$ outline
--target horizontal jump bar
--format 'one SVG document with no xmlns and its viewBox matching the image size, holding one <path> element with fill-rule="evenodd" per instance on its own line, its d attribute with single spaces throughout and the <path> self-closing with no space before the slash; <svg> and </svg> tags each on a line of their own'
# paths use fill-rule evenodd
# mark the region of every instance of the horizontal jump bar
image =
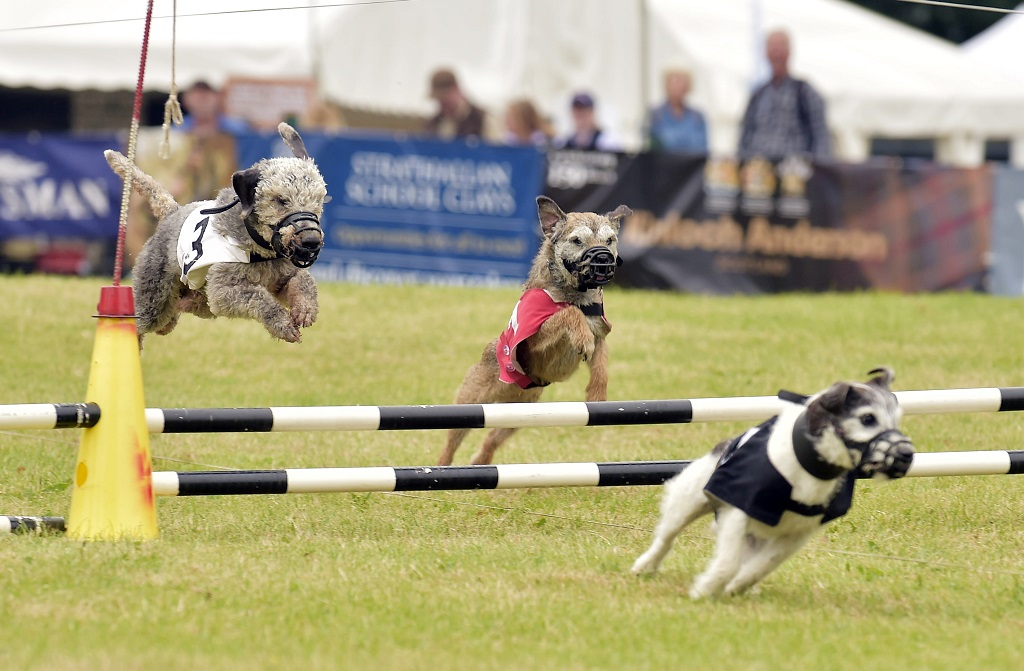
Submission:
<svg viewBox="0 0 1024 671">
<path fill-rule="evenodd" d="M 395 430 L 669 424 L 761 420 L 779 413 L 786 402 L 775 396 L 631 401 L 575 402 L 389 406 L 356 406 L 146 409 L 145 417 L 149 433 L 267 432 L 350 430 Z M 936 414 L 966 412 L 1000 412 L 1024 410 L 1024 387 L 897 391 L 896 397 L 906 414 Z M 0 429 L 24 428 L 84 428 L 95 426 L 99 419 L 99 407 L 93 403 L 79 404 L 45 404 L 0 406 Z"/>
<path fill-rule="evenodd" d="M 577 486 L 613 486 L 660 485 L 690 465 L 691 461 L 522 464 L 476 466 L 329 468 L 185 472 L 159 471 L 152 474 L 153 491 L 156 496 L 186 496 L 409 491 L 534 488 Z M 917 453 L 906 477 L 1013 474 L 1024 474 L 1024 451 L 980 451 L 969 452 Z"/>
<path fill-rule="evenodd" d="M 0 405 L 0 429 L 6 430 L 19 429 L 89 428 L 97 424 L 100 417 L 100 409 L 97 403 L 76 403 L 74 404 L 28 404 Z"/>
<path fill-rule="evenodd" d="M 0 533 L 13 533 L 34 531 L 39 532 L 44 530 L 57 531 L 65 531 L 65 519 L 60 517 L 19 516 L 7 515 L 0 515 Z"/>
</svg>

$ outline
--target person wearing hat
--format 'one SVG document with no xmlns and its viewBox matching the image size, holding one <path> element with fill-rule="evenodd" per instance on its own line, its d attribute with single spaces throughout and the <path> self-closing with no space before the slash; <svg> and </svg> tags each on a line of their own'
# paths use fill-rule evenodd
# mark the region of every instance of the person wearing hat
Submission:
<svg viewBox="0 0 1024 671">
<path fill-rule="evenodd" d="M 475 137 L 487 140 L 496 140 L 499 134 L 494 127 L 494 123 L 486 112 L 469 101 L 462 91 L 454 72 L 446 68 L 435 70 L 430 79 L 430 96 L 437 101 L 438 111 L 427 123 L 425 129 L 428 133 L 439 138 L 448 140 L 458 137 Z"/>
<path fill-rule="evenodd" d="M 588 93 L 581 92 L 574 95 L 571 102 L 571 110 L 574 129 L 572 133 L 559 144 L 559 148 L 565 149 L 609 151 L 616 151 L 621 150 L 621 143 L 614 137 L 612 133 L 599 127 L 597 123 L 594 98 Z"/>
</svg>

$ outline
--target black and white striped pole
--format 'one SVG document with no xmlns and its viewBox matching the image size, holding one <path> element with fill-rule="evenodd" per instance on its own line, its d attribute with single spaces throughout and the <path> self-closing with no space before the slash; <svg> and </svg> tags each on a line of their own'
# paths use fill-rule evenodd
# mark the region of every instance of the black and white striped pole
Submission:
<svg viewBox="0 0 1024 671">
<path fill-rule="evenodd" d="M 524 404 L 282 407 L 146 409 L 145 415 L 149 433 L 260 432 L 448 429 L 455 428 L 511 428 L 667 424 L 762 420 L 779 413 L 786 402 L 775 396 L 707 398 L 639 401 L 559 402 Z M 902 391 L 895 393 L 906 415 L 1024 411 L 1024 387 Z M 0 406 L 0 429 L 31 429 L 68 428 L 94 426 L 99 420 L 100 410 L 94 403 L 81 404 L 34 404 Z"/>
<path fill-rule="evenodd" d="M 62 532 L 66 530 L 64 517 L 58 517 L 20 516 L 6 515 L 0 515 L 0 534 L 30 532 L 55 531 Z"/>
<path fill-rule="evenodd" d="M 152 473 L 155 496 L 189 496 L 411 491 L 660 485 L 687 467 L 691 461 L 679 460 L 638 462 L 519 464 L 467 466 L 418 467 L 310 468 L 267 470 L 179 472 L 165 471 Z M 975 452 L 917 453 L 906 477 L 1018 474 L 1024 473 L 1024 451 L 987 451 Z"/>
</svg>

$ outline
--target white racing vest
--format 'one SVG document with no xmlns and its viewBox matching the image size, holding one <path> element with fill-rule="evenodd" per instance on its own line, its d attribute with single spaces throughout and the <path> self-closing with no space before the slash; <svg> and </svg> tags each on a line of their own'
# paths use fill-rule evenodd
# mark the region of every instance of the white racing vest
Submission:
<svg viewBox="0 0 1024 671">
<path fill-rule="evenodd" d="M 215 201 L 204 201 L 187 216 L 182 225 L 177 244 L 177 258 L 181 274 L 180 281 L 193 290 L 201 288 L 205 284 L 209 267 L 215 263 L 250 263 L 250 253 L 243 248 L 237 239 L 223 235 L 214 229 L 212 222 L 215 215 L 205 214 L 200 211 L 215 206 Z"/>
</svg>

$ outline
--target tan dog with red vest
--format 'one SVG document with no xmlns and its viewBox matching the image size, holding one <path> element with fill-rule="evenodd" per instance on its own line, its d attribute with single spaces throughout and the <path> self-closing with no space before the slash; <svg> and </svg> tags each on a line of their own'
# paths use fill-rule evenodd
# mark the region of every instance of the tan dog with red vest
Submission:
<svg viewBox="0 0 1024 671">
<path fill-rule="evenodd" d="M 487 345 L 479 362 L 469 369 L 456 395 L 456 404 L 536 402 L 548 384 L 566 380 L 586 361 L 590 369 L 590 379 L 586 389 L 586 401 L 607 400 L 608 354 L 606 338 L 612 327 L 604 315 L 604 297 L 602 286 L 610 281 L 621 261 L 616 253 L 620 220 L 632 213 L 624 204 L 606 215 L 591 213 L 564 213 L 552 199 L 537 197 L 538 214 L 544 238 L 524 286 L 525 292 L 513 311 L 508 329 Z M 472 464 L 489 464 L 499 446 L 515 432 L 515 428 L 495 428 L 488 433 L 481 448 L 471 459 Z M 439 465 L 448 465 L 470 429 L 451 429 L 439 460 Z"/>
</svg>

